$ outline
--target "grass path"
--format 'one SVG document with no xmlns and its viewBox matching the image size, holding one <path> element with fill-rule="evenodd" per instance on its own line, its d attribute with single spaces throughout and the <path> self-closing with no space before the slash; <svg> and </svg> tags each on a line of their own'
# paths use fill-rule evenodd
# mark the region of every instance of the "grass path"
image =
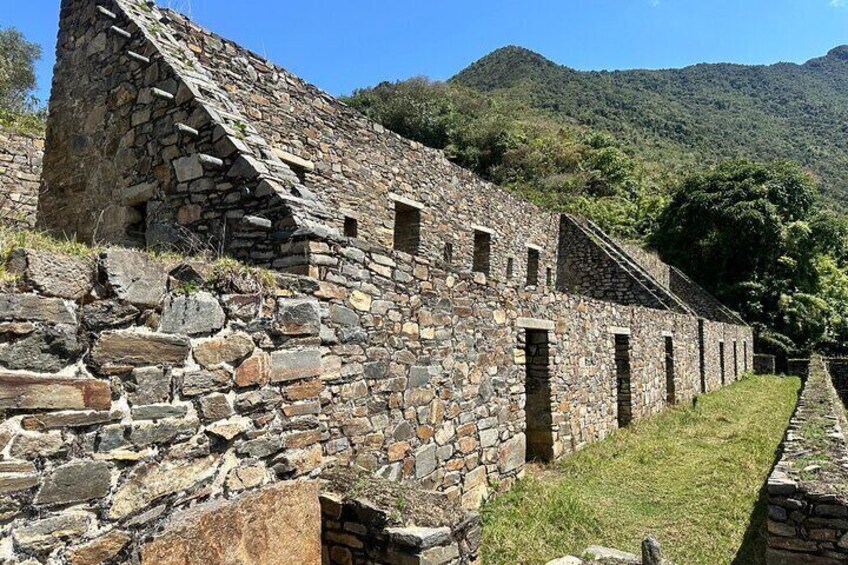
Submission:
<svg viewBox="0 0 848 565">
<path fill-rule="evenodd" d="M 712 394 L 701 396 L 695 409 L 690 404 L 644 420 L 557 463 L 532 470 L 521 484 L 484 507 L 483 556 L 485 565 L 537 565 L 568 554 L 579 554 L 590 545 L 604 545 L 638 553 L 639 543 L 650 532 L 663 544 L 665 556 L 679 565 L 717 565 L 735 562 L 741 565 L 756 565 L 763 562 L 764 541 L 760 532 L 766 508 L 759 495 L 796 402 L 800 381 L 794 378 L 750 377 Z"/>
</svg>

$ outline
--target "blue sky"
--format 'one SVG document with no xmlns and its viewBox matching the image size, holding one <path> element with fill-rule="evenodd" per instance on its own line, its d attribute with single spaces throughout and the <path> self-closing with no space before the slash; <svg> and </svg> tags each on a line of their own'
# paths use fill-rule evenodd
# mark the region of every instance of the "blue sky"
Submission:
<svg viewBox="0 0 848 565">
<path fill-rule="evenodd" d="M 677 67 L 700 62 L 772 63 L 779 61 L 801 62 L 820 55 L 836 45 L 848 43 L 848 0 L 354 0 L 159 0 L 192 15 L 199 23 L 260 53 L 333 94 L 346 94 L 356 88 L 419 74 L 443 80 L 493 49 L 510 44 L 526 46 L 561 64 L 580 69 L 609 69 Z M 1 0 L 0 26 L 14 26 L 45 48 L 38 70 L 40 98 L 48 98 L 60 0 Z"/>
</svg>

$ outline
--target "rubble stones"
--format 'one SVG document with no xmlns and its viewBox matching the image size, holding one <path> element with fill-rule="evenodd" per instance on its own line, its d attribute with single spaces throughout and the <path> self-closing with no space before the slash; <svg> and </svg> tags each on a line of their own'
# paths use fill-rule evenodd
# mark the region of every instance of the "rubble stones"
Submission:
<svg viewBox="0 0 848 565">
<path fill-rule="evenodd" d="M 63 368 L 77 361 L 84 351 L 83 346 L 80 342 L 74 326 L 66 325 L 40 326 L 24 336 L 4 343 L 0 343 L 0 366 L 15 370 L 47 372 L 58 372 Z"/>
</svg>

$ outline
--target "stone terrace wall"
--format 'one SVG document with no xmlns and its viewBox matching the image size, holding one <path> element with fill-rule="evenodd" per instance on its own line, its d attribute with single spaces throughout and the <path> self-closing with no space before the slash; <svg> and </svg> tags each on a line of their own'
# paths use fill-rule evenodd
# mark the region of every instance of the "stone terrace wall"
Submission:
<svg viewBox="0 0 848 565">
<path fill-rule="evenodd" d="M 844 435 L 846 428 L 845 408 L 833 388 L 824 361 L 820 358 L 813 358 L 810 368 L 810 373 L 782 445 L 782 455 L 768 481 L 768 498 L 769 506 L 767 563 L 771 565 L 836 565 L 848 562 L 848 473 L 843 465 L 848 454 Z"/>
<path fill-rule="evenodd" d="M 159 565 L 185 562 L 163 558 L 175 550 L 165 541 L 147 548 L 147 542 L 178 513 L 200 502 L 231 498 L 277 481 L 292 482 L 280 496 L 247 500 L 249 511 L 239 505 L 216 508 L 236 520 L 244 511 L 288 524 L 276 536 L 311 516 L 318 521 L 317 489 L 298 482 L 320 472 L 325 429 L 320 411 L 329 394 L 322 380 L 321 314 L 315 281 L 280 277 L 272 281 L 222 266 L 213 269 L 198 263 L 167 264 L 123 249 L 109 249 L 96 259 L 69 257 L 42 251 L 20 251 L 13 254 L 9 269 L 20 274 L 0 295 L 0 561 L 11 564 L 29 557 L 82 564 L 108 559 Z M 294 542 L 269 535 L 250 541 L 254 557 Z M 316 524 L 302 524 L 304 551 L 320 552 Z M 239 530 L 232 521 L 226 535 L 259 535 L 259 529 Z M 311 487 L 315 513 L 307 511 Z M 310 547 L 309 532 L 315 532 L 314 545 Z M 319 563 L 294 557 L 292 562 Z"/>
<path fill-rule="evenodd" d="M 35 224 L 42 166 L 44 142 L 41 138 L 17 133 L 0 127 L 0 223 L 18 227 L 31 227 Z"/>
</svg>

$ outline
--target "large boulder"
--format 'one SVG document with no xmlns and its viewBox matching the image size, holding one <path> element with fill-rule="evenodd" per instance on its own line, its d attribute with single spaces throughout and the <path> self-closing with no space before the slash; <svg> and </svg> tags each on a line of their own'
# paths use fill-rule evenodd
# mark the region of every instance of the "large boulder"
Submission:
<svg viewBox="0 0 848 565">
<path fill-rule="evenodd" d="M 249 563 L 269 565 L 321 565 L 321 518 L 316 483 L 305 482 L 278 483 L 259 492 L 248 494 L 234 501 L 218 501 L 201 505 L 172 519 L 171 524 L 164 533 L 142 548 L 141 565 L 239 565 Z"/>
</svg>

